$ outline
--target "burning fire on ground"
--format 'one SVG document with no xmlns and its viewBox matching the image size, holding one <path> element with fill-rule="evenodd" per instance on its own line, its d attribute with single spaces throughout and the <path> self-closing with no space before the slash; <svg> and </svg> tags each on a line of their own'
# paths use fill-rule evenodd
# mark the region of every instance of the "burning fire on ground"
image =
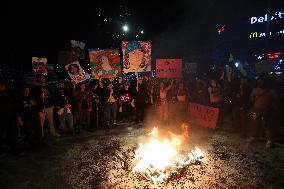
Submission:
<svg viewBox="0 0 284 189">
<path fill-rule="evenodd" d="M 156 127 L 148 134 L 150 138 L 148 142 L 139 144 L 139 147 L 136 151 L 132 163 L 133 167 L 131 173 L 139 174 L 146 179 L 151 181 L 156 184 L 163 182 L 167 180 L 172 176 L 179 173 L 182 169 L 189 165 L 199 162 L 203 158 L 203 154 L 201 150 L 197 147 L 186 154 L 179 154 L 179 148 L 182 143 L 188 135 L 188 126 L 184 124 L 181 126 L 184 134 L 180 135 L 176 135 L 170 132 L 168 137 L 161 139 L 159 137 L 159 131 Z"/>
</svg>

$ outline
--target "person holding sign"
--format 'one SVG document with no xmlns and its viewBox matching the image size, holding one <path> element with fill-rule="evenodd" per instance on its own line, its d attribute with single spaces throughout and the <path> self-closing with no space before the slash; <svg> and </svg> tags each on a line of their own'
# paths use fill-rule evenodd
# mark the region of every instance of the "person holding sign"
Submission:
<svg viewBox="0 0 284 189">
<path fill-rule="evenodd" d="M 162 82 L 160 83 L 159 92 L 159 100 L 160 104 L 159 109 L 159 114 L 160 120 L 164 122 L 168 120 L 168 106 L 167 97 L 168 91 L 172 88 L 173 84 L 173 80 L 172 80 L 170 85 L 167 87 L 164 86 L 166 85 Z"/>
</svg>

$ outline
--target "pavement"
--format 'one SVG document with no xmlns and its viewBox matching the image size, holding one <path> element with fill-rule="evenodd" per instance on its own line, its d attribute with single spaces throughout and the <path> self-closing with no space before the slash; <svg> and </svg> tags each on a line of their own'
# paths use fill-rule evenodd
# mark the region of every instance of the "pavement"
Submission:
<svg viewBox="0 0 284 189">
<path fill-rule="evenodd" d="M 229 123 L 225 123 L 225 126 L 221 129 L 215 130 L 189 125 L 189 136 L 182 146 L 182 151 L 188 151 L 196 146 L 200 148 L 204 153 L 204 157 L 199 164 L 194 165 L 187 167 L 176 177 L 171 179 L 166 182 L 155 185 L 150 181 L 138 175 L 130 174 L 129 158 L 137 148 L 139 142 L 143 142 L 147 136 L 147 134 L 154 126 L 158 126 L 161 130 L 179 132 L 179 126 L 175 125 L 160 125 L 154 120 L 152 124 L 148 122 L 141 127 L 133 123 L 121 123 L 118 127 L 107 129 L 99 129 L 92 132 L 82 131 L 80 135 L 62 137 L 52 142 L 47 143 L 47 145 L 28 150 L 16 156 L 11 155 L 7 155 L 0 157 L 0 184 L 1 188 L 16 188 L 30 189 L 37 188 L 69 188 L 265 188 L 274 189 L 284 188 L 284 146 L 280 143 L 270 149 L 265 149 L 265 141 L 260 140 L 253 143 L 249 143 L 237 133 L 230 130 Z"/>
</svg>

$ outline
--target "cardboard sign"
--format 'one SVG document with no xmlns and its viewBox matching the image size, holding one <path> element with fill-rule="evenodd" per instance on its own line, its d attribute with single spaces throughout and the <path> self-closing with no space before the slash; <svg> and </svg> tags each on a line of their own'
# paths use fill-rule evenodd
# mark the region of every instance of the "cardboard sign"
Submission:
<svg viewBox="0 0 284 189">
<path fill-rule="evenodd" d="M 74 62 L 65 66 L 66 69 L 72 81 L 74 81 L 76 84 L 86 80 L 87 78 L 87 77 L 84 71 L 81 67 L 79 63 L 79 62 L 75 61 L 77 62 Z"/>
<path fill-rule="evenodd" d="M 182 76 L 182 59 L 157 59 L 156 62 L 156 77 L 159 78 L 181 78 Z"/>
<path fill-rule="evenodd" d="M 77 60 L 84 59 L 85 45 L 85 43 L 80 41 L 72 40 L 71 41 L 71 51 L 73 58 L 75 58 Z"/>
<path fill-rule="evenodd" d="M 189 114 L 190 122 L 197 125 L 207 127 L 213 129 L 215 129 L 216 128 L 219 114 L 219 110 L 220 109 L 207 106 L 202 105 L 195 103 L 189 103 Z"/>
<path fill-rule="evenodd" d="M 48 71 L 47 68 L 46 64 L 47 66 L 47 58 L 32 57 L 32 66 L 34 73 L 39 74 L 47 75 Z"/>
<path fill-rule="evenodd" d="M 117 77 L 121 75 L 121 67 L 119 54 L 119 50 L 113 49 L 109 49 L 111 50 L 89 50 L 89 54 L 91 70 L 92 70 L 92 75 L 94 79 L 107 78 L 113 78 Z"/>
<path fill-rule="evenodd" d="M 151 71 L 151 44 L 150 42 L 140 41 L 122 41 L 123 62 L 123 71 L 124 73 L 135 72 L 142 72 Z"/>
<path fill-rule="evenodd" d="M 197 73 L 197 63 L 185 63 L 184 66 L 184 74 L 189 75 Z"/>
</svg>

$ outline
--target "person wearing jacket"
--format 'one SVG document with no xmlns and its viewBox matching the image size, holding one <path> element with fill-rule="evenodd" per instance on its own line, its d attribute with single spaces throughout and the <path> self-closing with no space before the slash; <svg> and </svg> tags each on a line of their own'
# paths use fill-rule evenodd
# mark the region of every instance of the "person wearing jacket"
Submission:
<svg viewBox="0 0 284 189">
<path fill-rule="evenodd" d="M 77 133 L 80 133 L 80 128 L 85 128 L 86 130 L 90 129 L 90 113 L 92 110 L 92 99 L 91 95 L 86 89 L 86 87 L 84 83 L 80 83 L 79 86 L 79 90 L 73 92 L 73 94 L 76 100 L 77 104 L 77 111 L 78 115 L 77 124 L 78 128 L 77 129 Z"/>
<path fill-rule="evenodd" d="M 104 88 L 104 93 L 103 97 L 104 101 L 104 111 L 105 115 L 106 125 L 107 128 L 111 126 L 111 125 L 116 126 L 117 126 L 117 102 L 119 98 L 119 94 L 114 88 L 112 82 L 108 83 L 106 88 Z"/>
<path fill-rule="evenodd" d="M 40 136 L 41 131 L 40 127 L 38 123 L 37 110 L 37 106 L 35 98 L 30 94 L 30 87 L 28 86 L 24 86 L 23 88 L 22 95 L 19 102 L 19 110 L 17 118 L 17 124 L 23 131 L 25 138 L 26 142 L 30 145 L 34 144 L 36 136 Z"/>
<path fill-rule="evenodd" d="M 122 91 L 120 96 L 119 103 L 121 104 L 122 108 L 122 113 L 123 121 L 127 121 L 126 122 L 130 121 L 132 107 L 131 106 L 131 102 L 133 98 L 133 96 L 129 89 L 129 85 L 130 84 L 126 83 L 125 82 L 124 87 Z"/>
<path fill-rule="evenodd" d="M 59 136 L 56 132 L 56 131 L 53 119 L 53 112 L 54 108 L 53 95 L 51 89 L 47 84 L 45 75 L 39 75 L 38 77 L 39 85 L 35 87 L 34 92 L 38 109 L 38 113 L 40 125 L 42 132 L 41 131 L 41 136 L 44 137 L 44 125 L 46 120 L 48 124 L 50 131 L 50 135 L 53 137 Z"/>
<path fill-rule="evenodd" d="M 145 114 L 145 106 L 147 99 L 147 95 L 148 95 L 145 83 L 142 78 L 138 78 L 138 86 L 136 88 L 134 95 L 135 113 L 136 113 L 135 120 L 137 124 L 139 124 L 143 122 Z"/>
<path fill-rule="evenodd" d="M 64 133 L 69 132 L 74 132 L 73 120 L 72 105 L 72 97 L 66 92 L 65 88 L 65 84 L 62 82 L 61 81 L 58 85 L 58 90 L 56 94 L 55 92 L 54 98 L 57 112 L 55 113 L 58 115 L 59 123 L 59 127 Z"/>
</svg>

